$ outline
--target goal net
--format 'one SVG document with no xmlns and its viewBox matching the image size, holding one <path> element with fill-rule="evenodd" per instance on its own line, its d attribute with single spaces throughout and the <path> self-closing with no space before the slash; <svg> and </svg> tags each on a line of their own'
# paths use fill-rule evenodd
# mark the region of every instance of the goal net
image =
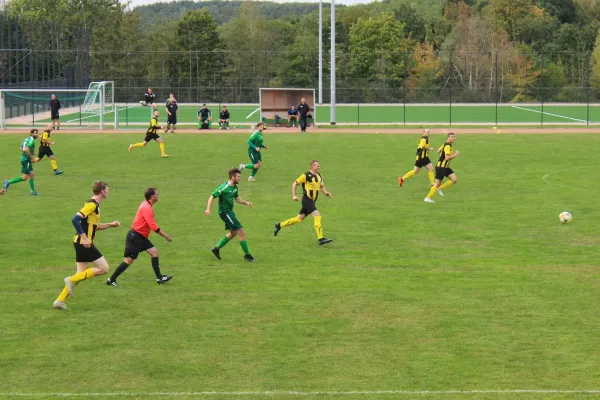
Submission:
<svg viewBox="0 0 600 400">
<path fill-rule="evenodd" d="M 277 124 L 276 121 L 280 121 L 287 126 L 288 110 L 292 104 L 297 107 L 300 103 L 300 99 L 304 98 L 309 107 L 309 115 L 312 116 L 312 122 L 309 117 L 309 123 L 316 124 L 315 89 L 297 88 L 259 88 L 260 108 L 260 121 L 268 121 L 267 124 L 272 123 Z"/>
<path fill-rule="evenodd" d="M 61 127 L 82 127 L 94 129 L 118 128 L 118 121 L 116 117 L 114 99 L 114 82 L 93 82 L 88 89 L 0 89 L 0 129 L 40 127 L 52 122 L 50 106 L 51 98 L 54 94 L 61 104 L 59 112 Z"/>
</svg>

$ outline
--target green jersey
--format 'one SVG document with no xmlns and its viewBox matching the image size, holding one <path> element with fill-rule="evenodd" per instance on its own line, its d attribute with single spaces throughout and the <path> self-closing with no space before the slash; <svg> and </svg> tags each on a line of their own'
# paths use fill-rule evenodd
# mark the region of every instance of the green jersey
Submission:
<svg viewBox="0 0 600 400">
<path fill-rule="evenodd" d="M 238 189 L 237 185 L 231 186 L 227 180 L 226 182 L 219 186 L 212 194 L 213 198 L 219 198 L 219 214 L 226 212 L 233 211 L 234 201 L 239 195 Z"/>
<path fill-rule="evenodd" d="M 21 158 L 21 162 L 23 162 L 30 161 L 30 157 L 27 154 L 25 150 L 28 148 L 30 151 L 31 155 L 35 155 L 35 139 L 31 136 L 27 137 L 29 138 L 24 139 L 21 145 L 21 149 L 22 153 Z"/>
<path fill-rule="evenodd" d="M 263 148 L 265 147 L 263 143 L 263 137 L 262 133 L 258 130 L 257 130 L 249 137 L 248 141 L 249 147 L 253 150 L 254 150 L 258 147 L 259 148 Z"/>
</svg>

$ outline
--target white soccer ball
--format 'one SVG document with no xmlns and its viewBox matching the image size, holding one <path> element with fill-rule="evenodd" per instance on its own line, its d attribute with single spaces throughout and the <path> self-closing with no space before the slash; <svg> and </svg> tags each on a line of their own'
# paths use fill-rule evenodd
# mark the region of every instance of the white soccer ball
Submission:
<svg viewBox="0 0 600 400">
<path fill-rule="evenodd" d="M 569 223 L 572 219 L 572 215 L 568 212 L 565 211 L 565 212 L 560 213 L 559 218 L 560 222 L 564 224 Z"/>
</svg>

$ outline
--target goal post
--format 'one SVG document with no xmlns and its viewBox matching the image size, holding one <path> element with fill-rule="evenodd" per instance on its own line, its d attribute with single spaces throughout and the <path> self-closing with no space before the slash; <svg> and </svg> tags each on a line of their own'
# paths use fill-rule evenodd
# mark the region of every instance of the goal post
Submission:
<svg viewBox="0 0 600 400">
<path fill-rule="evenodd" d="M 316 121 L 315 90 L 307 88 L 259 88 L 260 114 L 260 120 L 266 119 L 270 120 L 275 119 L 276 115 L 287 122 L 287 112 L 291 105 L 295 105 L 297 107 L 300 102 L 301 98 L 304 98 L 309 107 L 313 120 L 313 125 L 317 126 Z"/>
<path fill-rule="evenodd" d="M 50 109 L 51 96 L 55 95 L 61 103 L 60 115 L 61 127 L 84 127 L 90 129 L 103 129 L 110 126 L 118 129 L 118 123 L 114 100 L 114 82 L 106 81 L 99 85 L 76 89 L 54 88 L 0 89 L 0 129 L 15 128 L 29 128 L 38 127 L 52 123 Z"/>
</svg>

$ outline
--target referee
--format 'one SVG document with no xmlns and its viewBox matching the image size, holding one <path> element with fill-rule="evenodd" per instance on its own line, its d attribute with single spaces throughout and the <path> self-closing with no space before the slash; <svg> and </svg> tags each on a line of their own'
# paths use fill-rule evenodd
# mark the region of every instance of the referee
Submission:
<svg viewBox="0 0 600 400">
<path fill-rule="evenodd" d="M 53 129 L 60 129 L 60 120 L 59 111 L 61 107 L 61 102 L 57 99 L 56 95 L 52 94 L 50 102 L 50 103 L 52 126 Z"/>
<path fill-rule="evenodd" d="M 308 103 L 307 105 L 305 99 L 306 98 L 302 98 L 300 103 L 297 109 L 300 115 L 300 122 L 301 132 L 306 132 L 307 124 L 307 120 L 309 109 Z"/>
<path fill-rule="evenodd" d="M 154 217 L 153 205 L 157 203 L 159 199 L 159 194 L 157 188 L 149 188 L 144 192 L 145 200 L 139 207 L 133 222 L 132 229 L 127 233 L 124 255 L 124 261 L 120 264 L 112 275 L 105 283 L 110 286 L 118 287 L 117 279 L 137 258 L 140 252 L 146 251 L 151 257 L 152 267 L 156 276 L 156 280 L 158 284 L 164 284 L 173 278 L 173 276 L 162 275 L 160 270 L 158 249 L 148 239 L 151 229 L 171 243 L 171 237 L 157 226 Z"/>
</svg>

